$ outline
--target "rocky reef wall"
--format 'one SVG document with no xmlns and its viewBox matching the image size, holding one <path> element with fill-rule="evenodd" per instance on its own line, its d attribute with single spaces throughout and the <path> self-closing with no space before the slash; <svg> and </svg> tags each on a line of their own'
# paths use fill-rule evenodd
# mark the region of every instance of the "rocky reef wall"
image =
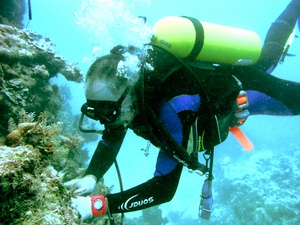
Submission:
<svg viewBox="0 0 300 225">
<path fill-rule="evenodd" d="M 0 4 L 0 143 L 0 224 L 82 224 L 78 213 L 71 205 L 72 191 L 67 190 L 62 183 L 81 175 L 85 168 L 85 164 L 88 159 L 88 153 L 86 149 L 82 149 L 84 140 L 78 132 L 77 123 L 70 123 L 71 111 L 60 111 L 66 110 L 67 100 L 60 92 L 61 88 L 50 83 L 51 78 L 61 74 L 70 82 L 80 82 L 84 79 L 81 71 L 75 65 L 56 53 L 54 43 L 49 39 L 29 30 L 23 29 L 21 23 L 25 5 L 24 1 L 11 0 L 3 0 Z M 97 186 L 97 194 L 110 191 L 103 184 L 102 179 Z M 93 224 L 105 224 L 101 218 L 93 222 Z M 80 118 L 76 115 L 73 120 Z"/>
<path fill-rule="evenodd" d="M 63 74 L 67 80 L 78 82 L 82 81 L 82 75 L 80 71 L 76 66 L 68 64 L 64 58 L 56 54 L 54 49 L 54 45 L 49 38 L 45 38 L 33 32 L 6 25 L 0 24 L 0 107 L 1 111 L 0 118 L 0 133 L 5 136 L 8 132 L 7 129 L 8 126 L 7 121 L 11 118 L 17 119 L 21 107 L 27 112 L 35 112 L 37 116 L 42 112 L 46 111 L 49 118 L 56 119 L 61 105 L 61 99 L 58 91 L 58 87 L 50 84 L 49 80 L 59 73 Z"/>
<path fill-rule="evenodd" d="M 80 224 L 79 216 L 76 210 L 71 207 L 70 202 L 70 197 L 67 193 L 56 170 L 50 165 L 41 160 L 42 156 L 38 149 L 28 146 L 22 146 L 12 147 L 0 146 L 1 157 L 0 170 L 0 188 L 1 194 L 0 198 L 1 202 L 0 213 L 0 224 Z"/>
<path fill-rule="evenodd" d="M 26 10 L 26 3 L 28 3 L 28 1 L 22 0 L 1 0 L 0 3 L 0 23 L 3 24 L 14 26 L 19 28 L 23 27 L 22 20 L 23 20 L 23 16 Z"/>
</svg>

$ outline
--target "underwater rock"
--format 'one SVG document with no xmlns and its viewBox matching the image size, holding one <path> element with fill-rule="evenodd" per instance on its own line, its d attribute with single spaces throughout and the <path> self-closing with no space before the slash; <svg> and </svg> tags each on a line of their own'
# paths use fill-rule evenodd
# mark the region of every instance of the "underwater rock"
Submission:
<svg viewBox="0 0 300 225">
<path fill-rule="evenodd" d="M 43 161 L 41 158 L 41 153 L 37 149 L 30 146 L 18 146 L 13 148 L 4 146 L 0 146 L 0 190 L 1 194 L 0 199 L 0 224 L 80 224 L 79 216 L 76 210 L 71 207 L 70 198 L 65 188 L 61 182 L 57 172 L 51 165 L 39 166 Z"/>
<path fill-rule="evenodd" d="M 0 23 L 8 25 L 12 25 L 18 27 L 23 27 L 22 21 L 23 19 L 23 15 L 25 12 L 25 0 L 1 0 L 0 3 Z"/>
<path fill-rule="evenodd" d="M 67 63 L 66 59 L 56 54 L 53 42 L 48 38 L 44 38 L 40 35 L 32 31 L 23 29 L 19 29 L 11 26 L 0 24 L 0 50 L 1 62 L 6 62 L 12 64 L 19 62 L 24 66 L 39 65 L 44 65 L 49 72 L 50 77 L 56 76 L 56 74 L 60 72 L 65 76 L 67 80 L 81 82 L 83 78 L 81 73 L 79 69 L 75 66 Z"/>
<path fill-rule="evenodd" d="M 61 134 L 63 123 L 60 122 L 48 124 L 47 120 L 46 113 L 41 113 L 36 122 L 34 113 L 27 113 L 21 108 L 19 116 L 19 122 L 17 126 L 16 123 L 12 118 L 9 121 L 9 129 L 10 133 L 6 136 L 5 145 L 12 147 L 19 146 L 25 146 L 30 145 L 39 150 L 47 160 L 51 161 L 51 164 L 56 170 L 61 171 L 63 170 L 68 171 L 68 177 L 71 179 L 78 176 L 82 172 L 82 168 L 88 159 L 88 150 L 80 150 L 84 142 L 83 138 L 77 134 Z"/>
<path fill-rule="evenodd" d="M 62 57 L 56 54 L 53 44 L 49 38 L 45 38 L 33 32 L 6 25 L 0 24 L 0 153 L 0 224 L 56 224 L 87 224 L 81 222 L 77 211 L 71 207 L 71 199 L 73 195 L 73 190 L 66 190 L 63 183 L 68 180 L 77 178 L 85 171 L 86 162 L 89 158 L 87 149 L 82 149 L 84 139 L 74 131 L 74 123 L 66 128 L 62 134 L 63 123 L 58 121 L 65 121 L 69 123 L 73 115 L 59 116 L 61 108 L 66 105 L 64 97 L 59 90 L 58 85 L 51 85 L 49 81 L 60 73 L 69 81 L 76 82 L 81 82 L 83 77 L 80 71 L 74 64 L 70 64 Z M 97 186 L 97 195 L 111 190 L 104 186 L 102 179 Z M 105 224 L 104 218 L 99 218 L 91 224 Z M 70 106 L 63 112 L 70 111 Z M 20 1 L 11 1 L 15 3 Z"/>
<path fill-rule="evenodd" d="M 80 216 L 76 209 L 72 208 L 71 203 L 71 198 L 74 197 L 73 190 L 67 190 L 63 184 L 67 180 L 78 178 L 79 174 L 84 172 L 84 164 L 88 157 L 88 151 L 80 150 L 85 140 L 78 135 L 65 134 L 61 134 L 62 126 L 60 122 L 49 124 L 47 122 L 46 114 L 42 113 L 35 122 L 35 113 L 27 113 L 22 109 L 19 114 L 18 124 L 11 118 L 9 122 L 9 131 L 5 143 L 10 146 L 0 146 L 0 221 L 0 225 L 5 224 L 70 224 L 87 224 L 80 221 Z M 97 184 L 96 194 L 104 193 L 108 193 L 109 189 L 103 184 L 103 180 Z M 97 218 L 98 223 L 93 220 L 93 224 L 102 224 L 104 218 Z"/>
<path fill-rule="evenodd" d="M 73 64 L 69 64 L 64 58 L 56 54 L 53 44 L 49 38 L 43 38 L 42 36 L 28 30 L 20 29 L 11 26 L 0 24 L 0 107 L 1 111 L 0 118 L 0 134 L 7 135 L 7 121 L 11 118 L 16 119 L 21 108 L 23 108 L 28 112 L 36 112 L 37 114 L 46 111 L 49 117 L 55 121 L 59 110 L 62 104 L 62 100 L 56 85 L 51 85 L 49 80 L 60 72 L 69 81 L 81 82 L 83 78 L 81 71 Z"/>
</svg>

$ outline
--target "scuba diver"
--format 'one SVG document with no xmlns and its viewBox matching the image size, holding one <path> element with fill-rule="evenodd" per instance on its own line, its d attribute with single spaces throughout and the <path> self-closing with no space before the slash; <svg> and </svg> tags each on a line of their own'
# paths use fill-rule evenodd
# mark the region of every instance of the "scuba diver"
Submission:
<svg viewBox="0 0 300 225">
<path fill-rule="evenodd" d="M 286 8 L 269 29 L 261 54 L 257 62 L 247 66 L 233 65 L 217 65 L 210 63 L 197 62 L 190 59 L 181 59 L 158 45 L 153 43 L 145 46 L 145 50 L 141 51 L 133 46 L 126 47 L 120 46 L 113 48 L 109 54 L 99 58 L 91 65 L 86 77 L 86 87 L 85 94 L 87 101 L 81 108 L 83 115 L 99 121 L 104 125 L 105 129 L 83 178 L 71 180 L 66 183 L 67 188 L 75 188 L 75 194 L 82 195 L 72 199 L 73 206 L 77 208 L 83 220 L 96 216 L 130 212 L 140 210 L 170 201 L 176 192 L 183 166 L 200 173 L 208 175 L 208 180 L 212 181 L 212 160 L 204 165 L 198 162 L 197 153 L 204 150 L 213 158 L 213 147 L 219 144 L 226 139 L 230 128 L 243 123 L 249 115 L 263 114 L 270 115 L 300 115 L 300 103 L 295 99 L 300 99 L 300 83 L 279 79 L 270 74 L 282 57 L 286 55 L 285 46 L 291 34 L 300 15 L 300 0 L 292 0 Z M 104 195 L 86 196 L 92 192 L 99 181 L 115 161 L 117 155 L 124 139 L 127 129 L 131 129 L 138 135 L 144 138 L 160 149 L 153 178 L 137 186 L 118 193 Z M 196 133 L 196 151 L 191 153 L 186 152 L 191 129 Z M 134 68 L 124 65 L 129 56 L 138 59 Z M 249 99 L 243 103 L 249 107 L 245 108 L 236 103 L 238 97 Z M 210 212 L 209 206 L 204 206 L 204 211 Z M 191 18 L 184 18 L 193 22 Z M 193 57 L 197 56 L 198 51 Z"/>
</svg>

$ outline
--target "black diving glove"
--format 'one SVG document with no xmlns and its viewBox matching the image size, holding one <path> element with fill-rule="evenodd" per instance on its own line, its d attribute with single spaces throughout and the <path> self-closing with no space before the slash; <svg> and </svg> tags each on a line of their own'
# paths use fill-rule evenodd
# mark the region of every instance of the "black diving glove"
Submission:
<svg viewBox="0 0 300 225">
<path fill-rule="evenodd" d="M 187 168 L 191 170 L 196 172 L 197 173 L 202 176 L 203 175 L 208 172 L 208 168 L 204 165 L 202 164 L 198 161 L 198 157 L 191 155 L 187 163 L 188 164 Z"/>
</svg>

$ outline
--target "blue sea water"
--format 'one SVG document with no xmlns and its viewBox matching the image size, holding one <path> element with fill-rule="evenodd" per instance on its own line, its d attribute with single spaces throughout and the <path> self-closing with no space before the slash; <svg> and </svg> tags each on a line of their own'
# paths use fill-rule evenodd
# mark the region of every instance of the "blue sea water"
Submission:
<svg viewBox="0 0 300 225">
<path fill-rule="evenodd" d="M 256 32 L 263 41 L 270 25 L 290 1 L 286 0 L 246 0 L 242 1 L 236 0 L 188 0 L 184 1 L 178 0 L 74 0 L 70 1 L 54 0 L 31 0 L 32 10 L 32 20 L 28 22 L 28 17 L 24 14 L 24 23 L 27 28 L 52 39 L 56 46 L 58 53 L 70 61 L 76 62 L 84 73 L 95 58 L 107 53 L 112 46 L 119 44 L 140 44 L 147 40 L 147 34 L 156 21 L 162 17 L 170 15 L 184 15 L 194 17 L 202 21 L 251 30 Z M 277 186 L 271 185 L 273 178 L 277 183 L 280 175 L 277 169 L 270 166 L 277 162 L 276 154 L 285 157 L 296 157 L 295 152 L 300 151 L 299 133 L 300 117 L 255 116 L 250 118 L 242 128 L 255 146 L 252 152 L 246 153 L 231 135 L 225 142 L 216 148 L 216 160 L 214 188 L 215 198 L 215 210 L 212 215 L 211 221 L 199 221 L 203 224 L 224 224 L 217 218 L 229 218 L 228 221 L 239 221 L 243 214 L 235 211 L 242 204 L 249 204 L 260 199 L 254 199 L 256 190 L 255 184 L 270 179 L 261 190 L 266 190 L 269 185 L 272 194 Z M 129 132 L 125 140 L 118 159 L 124 181 L 124 188 L 126 189 L 145 181 L 152 177 L 156 161 L 157 149 L 151 147 L 149 156 L 145 157 L 140 150 L 148 143 Z M 170 202 L 160 206 L 163 211 L 163 216 L 169 216 L 170 224 L 185 224 L 186 220 L 193 224 L 198 224 L 198 211 L 201 189 L 204 178 L 195 174 L 191 174 L 184 170 L 181 181 L 174 199 Z M 296 38 L 290 49 L 290 53 L 298 54 L 296 57 L 288 57 L 285 63 L 277 67 L 273 74 L 281 78 L 300 82 L 299 66 L 300 38 Z M 73 97 L 72 104 L 74 113 L 78 114 L 82 103 L 84 103 L 84 84 L 68 84 L 71 88 Z M 104 177 L 107 185 L 115 185 L 114 192 L 118 191 L 117 177 L 113 168 Z M 268 216 L 275 218 L 271 222 L 265 218 L 265 224 L 282 224 L 276 210 L 272 213 L 261 207 L 262 211 Z M 296 194 L 299 189 L 299 183 L 292 185 L 287 181 L 279 188 L 288 190 L 288 194 Z M 253 187 L 251 191 L 243 190 L 236 190 L 235 182 L 239 179 Z M 296 160 L 290 160 L 295 175 L 299 176 L 300 158 L 298 165 Z M 267 159 L 264 163 L 268 171 L 261 174 L 262 168 L 255 169 L 263 158 Z M 248 202 L 244 199 L 235 199 L 242 192 L 250 198 Z M 147 23 L 143 24 L 136 17 L 143 16 L 147 17 Z M 66 81 L 59 77 L 52 81 L 63 85 Z M 232 188 L 222 192 L 222 181 Z M 127 217 L 135 217 L 141 215 L 141 212 L 126 214 Z M 272 202 L 272 195 L 265 193 L 269 198 L 260 201 Z M 275 197 L 279 207 L 283 207 L 283 201 Z M 180 220 L 175 216 L 171 217 L 170 214 L 175 212 L 179 215 Z M 88 147 L 92 153 L 96 143 Z M 293 209 L 299 215 L 300 207 Z M 225 201 L 224 193 L 231 197 Z M 253 216 L 256 209 L 247 213 Z M 286 193 L 278 191 L 279 195 Z M 259 220 L 253 218 L 253 222 Z M 267 176 L 267 172 L 272 174 Z M 248 179 L 244 178 L 247 174 Z"/>
</svg>

